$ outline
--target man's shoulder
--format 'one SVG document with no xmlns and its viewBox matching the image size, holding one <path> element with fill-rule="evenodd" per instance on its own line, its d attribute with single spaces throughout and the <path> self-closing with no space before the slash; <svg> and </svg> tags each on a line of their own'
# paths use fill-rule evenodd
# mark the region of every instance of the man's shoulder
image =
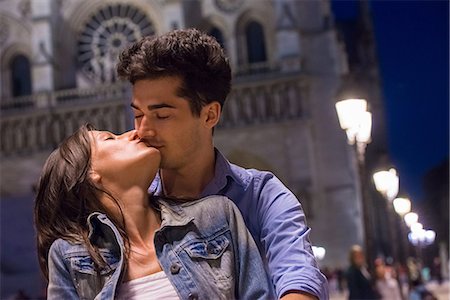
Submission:
<svg viewBox="0 0 450 300">
<path fill-rule="evenodd" d="M 245 168 L 241 166 L 231 163 L 230 164 L 230 171 L 241 179 L 246 182 L 249 182 L 253 180 L 262 181 L 266 181 L 272 179 L 276 179 L 277 177 L 270 171 L 261 170 L 253 168 Z"/>
</svg>

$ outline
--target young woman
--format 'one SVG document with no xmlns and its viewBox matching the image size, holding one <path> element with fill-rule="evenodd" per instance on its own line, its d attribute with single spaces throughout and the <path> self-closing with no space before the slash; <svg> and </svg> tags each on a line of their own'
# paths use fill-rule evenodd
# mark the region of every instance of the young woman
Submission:
<svg viewBox="0 0 450 300">
<path fill-rule="evenodd" d="M 129 134 L 117 136 L 109 132 L 94 130 L 90 125 L 82 127 L 64 142 L 50 156 L 45 165 L 40 179 L 35 206 L 35 219 L 37 232 L 38 254 L 41 267 L 48 281 L 48 299 L 269 299 L 273 297 L 259 252 L 238 210 L 233 203 L 223 196 L 211 196 L 202 199 L 185 201 L 157 198 L 147 195 L 148 188 L 158 170 L 161 158 L 158 150 L 147 145 Z"/>
</svg>

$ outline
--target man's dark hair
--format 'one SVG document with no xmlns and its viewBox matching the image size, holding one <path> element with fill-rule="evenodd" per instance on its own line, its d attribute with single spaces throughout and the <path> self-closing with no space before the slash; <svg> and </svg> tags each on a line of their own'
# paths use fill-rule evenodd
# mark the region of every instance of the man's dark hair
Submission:
<svg viewBox="0 0 450 300">
<path fill-rule="evenodd" d="M 167 76 L 178 76 L 182 81 L 182 85 L 177 95 L 189 99 L 192 113 L 198 117 L 203 106 L 214 101 L 218 101 L 222 107 L 231 87 L 231 71 L 228 60 L 220 44 L 212 37 L 195 29 L 184 29 L 169 32 L 160 36 L 147 36 L 136 42 L 122 52 L 120 56 L 120 61 L 117 67 L 117 71 L 120 78 L 127 80 L 133 84 L 138 80 L 149 79 L 155 79 Z"/>
</svg>

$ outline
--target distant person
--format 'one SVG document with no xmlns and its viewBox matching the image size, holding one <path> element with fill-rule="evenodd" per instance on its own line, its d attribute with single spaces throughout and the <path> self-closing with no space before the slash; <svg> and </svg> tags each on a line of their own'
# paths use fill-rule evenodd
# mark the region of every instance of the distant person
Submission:
<svg viewBox="0 0 450 300">
<path fill-rule="evenodd" d="M 229 162 L 219 150 L 214 147 L 213 133 L 220 120 L 227 97 L 231 89 L 231 71 L 228 59 L 219 43 L 212 37 L 195 29 L 173 30 L 160 36 L 146 36 L 122 52 L 117 69 L 119 77 L 132 83 L 132 95 L 130 103 L 134 114 L 137 136 L 146 143 L 159 149 L 162 157 L 160 170 L 151 187 L 151 192 L 161 196 L 194 199 L 216 194 L 223 195 L 231 199 L 241 211 L 247 226 L 257 244 L 278 297 L 284 299 L 328 299 L 327 280 L 318 268 L 309 239 L 310 232 L 302 206 L 294 194 L 271 172 L 243 168 Z"/>
<path fill-rule="evenodd" d="M 410 280 L 412 283 L 412 281 L 421 280 L 421 266 L 420 262 L 418 262 L 412 257 L 408 257 L 407 260 L 407 267 Z"/>
<path fill-rule="evenodd" d="M 392 269 L 388 268 L 382 260 L 378 260 L 375 267 L 375 278 L 376 276 L 375 282 L 377 291 L 383 300 L 402 300 L 401 291 L 397 279 L 395 278 L 395 274 L 392 273 Z"/>
<path fill-rule="evenodd" d="M 431 291 L 427 289 L 423 282 L 420 278 L 417 278 L 411 281 L 411 288 L 409 296 L 409 300 L 438 300 L 435 296 Z"/>
<path fill-rule="evenodd" d="M 159 167 L 161 158 L 159 150 L 135 139 L 129 139 L 129 133 L 118 136 L 106 131 L 96 131 L 89 127 L 82 127 L 64 142 L 48 158 L 40 178 L 35 205 L 35 218 L 37 233 L 39 263 L 48 281 L 48 299 L 55 300 L 86 299 L 165 299 L 273 299 L 272 288 L 267 278 L 259 252 L 236 206 L 228 199 L 222 196 L 211 196 L 196 200 L 187 201 L 149 196 L 148 189 Z"/>
<path fill-rule="evenodd" d="M 344 272 L 342 268 L 338 267 L 336 270 L 337 281 L 338 283 L 338 289 L 340 293 L 344 292 L 345 281 L 345 279 L 346 281 Z"/>
<path fill-rule="evenodd" d="M 432 280 L 435 280 L 439 285 L 442 283 L 443 279 L 442 272 L 441 261 L 439 257 L 434 257 L 433 260 L 431 271 L 431 276 Z"/>
<path fill-rule="evenodd" d="M 357 300 L 364 299 L 379 299 L 381 298 L 374 287 L 374 284 L 370 275 L 366 267 L 365 255 L 361 247 L 357 245 L 353 245 L 350 250 L 349 257 L 350 265 L 346 272 L 346 276 L 347 284 L 349 292 L 349 299 L 353 299 Z"/>
</svg>

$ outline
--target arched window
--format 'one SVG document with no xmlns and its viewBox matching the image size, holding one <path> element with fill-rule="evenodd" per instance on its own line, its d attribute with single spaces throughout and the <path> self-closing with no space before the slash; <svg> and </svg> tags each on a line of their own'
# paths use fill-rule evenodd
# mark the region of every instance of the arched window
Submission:
<svg viewBox="0 0 450 300">
<path fill-rule="evenodd" d="M 263 62 L 267 60 L 266 55 L 265 42 L 264 38 L 264 34 L 262 26 L 258 23 L 254 21 L 250 21 L 247 25 L 245 29 L 246 40 L 247 46 L 247 51 L 248 63 L 252 64 L 253 63 Z"/>
<path fill-rule="evenodd" d="M 11 60 L 10 64 L 11 76 L 11 80 L 12 96 L 15 97 L 29 95 L 32 93 L 31 80 L 31 72 L 29 59 L 23 55 L 17 55 Z"/>
<path fill-rule="evenodd" d="M 209 32 L 208 34 L 216 38 L 216 39 L 225 50 L 225 45 L 223 35 L 221 31 L 216 27 L 213 27 Z"/>
</svg>

